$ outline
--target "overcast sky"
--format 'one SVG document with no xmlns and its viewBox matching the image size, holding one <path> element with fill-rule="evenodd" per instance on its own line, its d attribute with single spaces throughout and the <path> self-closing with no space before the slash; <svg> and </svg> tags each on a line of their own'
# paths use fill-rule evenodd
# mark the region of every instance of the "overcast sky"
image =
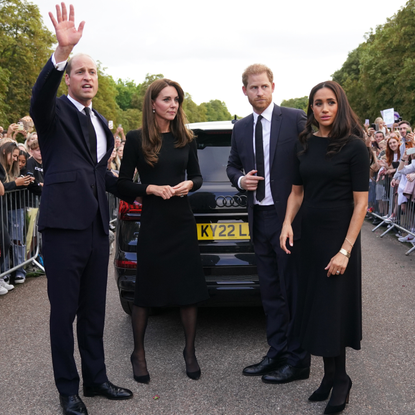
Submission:
<svg viewBox="0 0 415 415">
<path fill-rule="evenodd" d="M 264 63 L 273 70 L 275 83 L 274 102 L 280 104 L 282 100 L 308 95 L 312 87 L 319 82 L 330 79 L 332 74 L 341 67 L 350 52 L 363 42 L 365 33 L 384 23 L 407 3 L 403 0 L 341 0 L 321 1 L 299 0 L 258 0 L 254 1 L 236 0 L 211 0 L 202 2 L 193 0 L 115 0 L 74 0 L 76 26 L 83 19 L 86 23 L 83 37 L 74 51 L 86 53 L 101 62 L 107 73 L 115 79 L 129 79 L 141 84 L 147 74 L 161 74 L 180 83 L 184 90 L 189 93 L 197 104 L 215 99 L 225 102 L 231 114 L 242 116 L 249 114 L 252 110 L 241 90 L 241 73 L 251 63 Z M 38 5 L 45 24 L 54 33 L 47 11 L 55 11 L 55 2 L 48 0 L 31 1 Z"/>
</svg>

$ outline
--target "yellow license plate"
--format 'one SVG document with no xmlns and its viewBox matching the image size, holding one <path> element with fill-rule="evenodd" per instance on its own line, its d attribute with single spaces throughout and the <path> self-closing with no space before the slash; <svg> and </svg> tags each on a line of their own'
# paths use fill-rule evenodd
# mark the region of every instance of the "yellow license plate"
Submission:
<svg viewBox="0 0 415 415">
<path fill-rule="evenodd" d="M 241 240 L 250 239 L 249 232 L 249 225 L 245 221 L 240 223 L 197 223 L 197 227 L 198 237 L 199 240 Z"/>
</svg>

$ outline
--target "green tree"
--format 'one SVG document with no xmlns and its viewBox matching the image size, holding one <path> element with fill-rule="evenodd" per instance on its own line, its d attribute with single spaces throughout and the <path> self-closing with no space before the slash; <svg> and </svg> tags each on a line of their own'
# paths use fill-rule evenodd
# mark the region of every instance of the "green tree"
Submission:
<svg viewBox="0 0 415 415">
<path fill-rule="evenodd" d="M 413 22 L 415 18 L 415 0 L 409 0 L 405 6 L 401 9 L 384 24 L 379 26 L 373 31 L 366 35 L 366 41 L 349 54 L 348 58 L 341 68 L 333 74 L 333 79 L 341 84 L 345 90 L 352 107 L 362 120 L 368 118 L 372 120 L 380 115 L 382 109 L 393 108 L 399 112 L 401 116 L 410 121 L 415 121 L 415 73 L 413 69 L 415 61 L 415 26 Z"/>
<path fill-rule="evenodd" d="M 183 109 L 186 115 L 188 122 L 190 123 L 207 121 L 205 108 L 201 106 L 198 106 L 192 99 L 191 94 L 185 93 L 185 98 L 183 104 Z"/>
<path fill-rule="evenodd" d="M 335 72 L 332 76 L 333 80 L 339 83 L 344 89 L 347 95 L 350 104 L 353 109 L 360 118 L 360 119 L 371 118 L 373 119 L 380 115 L 377 113 L 376 117 L 374 114 L 376 110 L 371 111 L 371 106 L 368 97 L 369 97 L 367 89 L 362 77 L 361 70 L 361 60 L 367 46 L 367 43 L 362 43 L 359 47 L 349 53 L 348 57 L 341 69 Z"/>
<path fill-rule="evenodd" d="M 125 133 L 133 129 L 137 129 L 141 127 L 142 123 L 142 114 L 140 110 L 130 108 L 124 111 L 119 109 L 117 117 L 117 121 L 114 125 L 114 131 L 119 124 L 123 127 Z"/>
<path fill-rule="evenodd" d="M 41 69 L 52 53 L 51 48 L 54 38 L 44 25 L 38 7 L 24 0 L 0 0 L 0 92 L 3 97 L 0 101 L 0 122 L 5 125 L 15 122 L 20 118 L 29 113 L 31 90 Z"/>
<path fill-rule="evenodd" d="M 228 110 L 225 103 L 219 100 L 212 100 L 204 104 L 203 102 L 200 106 L 206 111 L 206 121 L 221 121 L 228 120 L 232 119 L 232 116 Z"/>
<path fill-rule="evenodd" d="M 139 89 L 133 81 L 129 80 L 124 81 L 119 78 L 116 86 L 117 92 L 116 101 L 119 107 L 124 111 L 131 108 L 131 103 L 133 95 L 139 93 Z"/>
<path fill-rule="evenodd" d="M 301 109 L 305 111 L 306 112 L 307 111 L 308 103 L 308 98 L 309 97 L 306 96 L 299 98 L 294 98 L 286 100 L 281 101 L 281 106 L 292 108 Z"/>
<path fill-rule="evenodd" d="M 112 77 L 104 73 L 104 69 L 101 68 L 101 64 L 99 61 L 97 65 L 99 84 L 98 92 L 97 93 L 93 100 L 93 104 L 95 109 L 99 112 L 108 120 L 112 120 L 114 124 L 119 120 L 117 119 L 119 107 L 115 99 L 117 95 L 117 91 L 116 84 Z"/>
</svg>

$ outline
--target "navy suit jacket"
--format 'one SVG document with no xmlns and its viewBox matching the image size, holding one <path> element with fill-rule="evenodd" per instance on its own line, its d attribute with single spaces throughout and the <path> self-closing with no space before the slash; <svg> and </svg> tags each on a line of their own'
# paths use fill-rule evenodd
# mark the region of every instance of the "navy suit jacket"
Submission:
<svg viewBox="0 0 415 415">
<path fill-rule="evenodd" d="M 295 147 L 300 133 L 305 129 L 306 117 L 304 111 L 296 109 L 283 107 L 274 104 L 272 116 L 270 138 L 270 184 L 273 201 L 281 226 L 285 216 L 287 201 L 291 191 L 294 172 Z M 252 114 L 235 123 L 233 130 L 231 149 L 227 167 L 227 174 L 233 185 L 238 188 L 238 179 L 246 173 L 255 169 L 255 159 L 253 147 L 253 134 L 254 118 Z M 251 239 L 253 235 L 253 220 L 254 192 L 248 190 L 248 215 Z M 299 211 L 293 223 L 293 229 L 295 240 L 300 238 L 300 227 L 301 215 Z"/>
<path fill-rule="evenodd" d="M 46 228 L 81 230 L 85 229 L 91 225 L 99 210 L 104 231 L 108 234 L 109 216 L 108 203 L 105 192 L 108 191 L 117 195 L 116 184 L 117 179 L 107 170 L 107 162 L 114 147 L 114 140 L 111 132 L 104 117 L 94 110 L 104 129 L 107 140 L 107 152 L 99 163 L 94 162 L 90 153 L 87 121 L 86 116 L 73 105 L 66 96 L 56 97 L 57 93 L 64 71 L 57 71 L 50 59 L 41 72 L 33 88 L 30 113 L 34 121 L 38 135 L 41 150 L 44 172 L 44 181 L 38 226 L 40 231 Z"/>
</svg>

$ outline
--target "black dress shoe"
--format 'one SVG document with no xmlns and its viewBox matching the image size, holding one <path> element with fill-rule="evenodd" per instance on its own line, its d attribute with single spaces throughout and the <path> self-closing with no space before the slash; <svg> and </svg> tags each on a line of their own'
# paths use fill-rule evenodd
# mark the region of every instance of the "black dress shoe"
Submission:
<svg viewBox="0 0 415 415">
<path fill-rule="evenodd" d="M 265 383 L 280 384 L 284 383 L 288 383 L 296 380 L 307 379 L 309 378 L 310 371 L 310 367 L 301 368 L 297 368 L 292 366 L 288 364 L 286 364 L 275 371 L 268 374 L 262 375 L 262 381 Z"/>
<path fill-rule="evenodd" d="M 270 358 L 265 356 L 262 361 L 257 364 L 252 365 L 244 368 L 242 373 L 246 376 L 260 376 L 266 374 L 275 370 L 285 363 L 285 358 Z"/>
<path fill-rule="evenodd" d="M 75 394 L 77 395 L 72 395 L 68 396 L 60 395 L 60 404 L 63 410 L 63 414 L 66 415 L 88 415 L 88 413 L 85 405 L 79 396 L 79 395 Z"/>
<path fill-rule="evenodd" d="M 123 400 L 132 398 L 133 394 L 130 390 L 113 385 L 111 382 L 107 381 L 107 382 L 97 385 L 97 384 L 89 386 L 84 385 L 84 396 L 87 397 L 99 396 L 103 396 L 111 400 Z"/>
</svg>

